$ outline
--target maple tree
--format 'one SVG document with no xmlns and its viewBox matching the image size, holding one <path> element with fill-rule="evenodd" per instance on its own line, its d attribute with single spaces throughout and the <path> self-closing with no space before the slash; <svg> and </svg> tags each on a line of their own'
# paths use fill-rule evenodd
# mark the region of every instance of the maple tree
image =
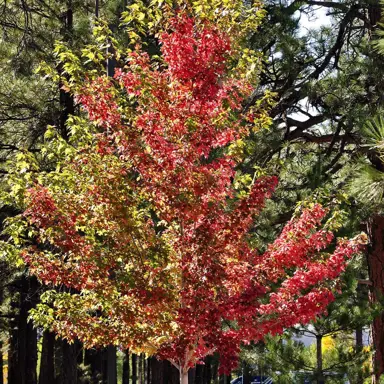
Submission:
<svg viewBox="0 0 384 384">
<path fill-rule="evenodd" d="M 23 209 L 23 213 L 9 222 L 7 232 L 17 248 L 22 241 L 20 255 L 32 271 L 43 283 L 60 288 L 44 293 L 43 302 L 33 314 L 34 321 L 70 340 L 77 337 L 87 346 L 115 344 L 170 360 L 180 371 L 180 380 L 184 384 L 188 383 L 188 369 L 216 350 L 220 354 L 222 371 L 228 372 L 235 366 L 240 344 L 260 340 L 267 334 L 276 334 L 297 323 L 307 323 L 323 312 L 333 299 L 334 284 L 352 254 L 358 250 L 358 241 L 340 240 L 332 253 L 324 251 L 334 241 L 335 217 L 319 204 L 309 204 L 287 224 L 280 235 L 262 254 L 252 246 L 250 233 L 254 220 L 277 185 L 276 176 L 264 176 L 247 184 L 235 170 L 241 159 L 241 140 L 255 124 L 265 120 L 264 111 L 244 111 L 242 101 L 252 92 L 252 85 L 246 77 L 236 77 L 237 71 L 231 69 L 231 38 L 208 22 L 198 23 L 184 12 L 169 21 L 168 29 L 159 36 L 163 61 L 151 59 L 139 45 L 128 54 L 126 67 L 117 69 L 114 79 L 91 74 L 72 90 L 88 116 L 72 117 L 70 122 L 71 136 L 69 143 L 55 136 L 52 128 L 47 135 L 49 146 L 44 148 L 47 163 L 57 161 L 55 172 L 43 172 L 31 154 L 20 155 L 15 173 L 10 175 L 11 196 Z"/>
</svg>

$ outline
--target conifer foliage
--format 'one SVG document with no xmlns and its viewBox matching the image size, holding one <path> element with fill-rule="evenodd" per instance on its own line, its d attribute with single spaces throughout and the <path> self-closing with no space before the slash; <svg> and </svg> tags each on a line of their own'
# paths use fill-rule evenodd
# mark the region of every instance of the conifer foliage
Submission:
<svg viewBox="0 0 384 384">
<path fill-rule="evenodd" d="M 60 160 L 55 172 L 42 172 L 33 161 L 20 160 L 21 178 L 10 176 L 9 183 L 25 213 L 9 224 L 8 232 L 17 244 L 22 240 L 21 256 L 36 276 L 44 283 L 61 288 L 47 292 L 33 317 L 37 323 L 50 328 L 71 341 L 77 336 L 86 346 L 115 344 L 136 351 L 145 351 L 172 362 L 180 371 L 181 383 L 188 383 L 188 369 L 216 350 L 220 354 L 222 370 L 228 372 L 235 366 L 240 344 L 262 339 L 268 333 L 274 334 L 297 323 L 306 323 L 322 313 L 333 298 L 334 283 L 352 254 L 358 251 L 358 242 L 340 240 L 331 255 L 324 250 L 335 240 L 332 231 L 334 222 L 327 209 L 318 204 L 309 205 L 293 218 L 264 253 L 258 253 L 249 239 L 254 220 L 277 185 L 276 176 L 265 176 L 240 189 L 235 189 L 236 167 L 241 160 L 236 145 L 259 116 L 243 112 L 242 102 L 253 89 L 245 79 L 229 75 L 231 56 L 231 42 L 229 37 L 209 23 L 196 24 L 193 18 L 180 12 L 160 38 L 163 61 L 153 61 L 139 45 L 130 53 L 125 67 L 117 69 L 114 79 L 103 76 L 85 78 L 75 95 L 88 117 L 72 117 L 70 143 L 56 137 L 44 147 L 49 159 Z"/>
</svg>

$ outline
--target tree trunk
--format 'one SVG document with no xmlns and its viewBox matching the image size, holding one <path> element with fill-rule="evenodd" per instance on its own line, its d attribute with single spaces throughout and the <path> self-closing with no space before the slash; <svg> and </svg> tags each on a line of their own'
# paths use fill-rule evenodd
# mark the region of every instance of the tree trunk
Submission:
<svg viewBox="0 0 384 384">
<path fill-rule="evenodd" d="M 28 322 L 29 311 L 36 306 L 37 297 L 36 292 L 38 288 L 38 283 L 36 278 L 23 275 L 20 280 L 20 293 L 17 299 L 10 303 L 15 312 L 14 319 L 10 323 L 10 338 L 8 358 L 8 367 L 9 371 L 8 378 L 8 384 L 37 384 L 37 376 L 36 372 L 37 358 L 37 333 L 31 322 Z"/>
<path fill-rule="evenodd" d="M 62 357 L 60 375 L 58 382 L 60 384 L 77 384 L 77 349 L 75 343 L 70 344 L 65 340 L 61 340 Z"/>
<path fill-rule="evenodd" d="M 54 351 L 55 337 L 53 333 L 48 331 L 44 331 L 43 336 L 41 356 L 40 363 L 39 380 L 39 384 L 50 384 L 54 383 L 55 379 L 54 370 Z"/>
<path fill-rule="evenodd" d="M 251 373 L 249 364 L 245 363 L 244 365 L 243 374 L 243 384 L 250 384 L 251 382 Z"/>
<path fill-rule="evenodd" d="M 203 384 L 203 382 L 204 366 L 201 364 L 197 364 L 196 367 L 195 375 L 195 379 L 194 384 Z"/>
<path fill-rule="evenodd" d="M 378 302 L 384 293 L 384 216 L 376 215 L 371 217 L 368 223 L 367 228 L 370 243 L 367 254 L 367 261 L 370 280 L 372 284 L 371 286 L 370 299 L 372 303 Z M 384 312 L 383 312 L 373 320 L 372 327 L 372 335 L 374 351 L 373 360 L 374 374 L 372 380 L 374 384 L 379 383 L 380 377 L 384 371 Z"/>
<path fill-rule="evenodd" d="M 35 306 L 33 303 L 29 303 L 29 307 L 26 314 L 27 316 L 25 320 L 26 322 L 26 334 L 25 355 L 25 384 L 37 384 L 37 331 L 34 327 L 32 321 L 28 321 L 29 311 L 31 308 Z M 36 291 L 33 286 L 32 290 Z M 32 281 L 32 286 L 35 284 Z"/>
<path fill-rule="evenodd" d="M 188 384 L 188 371 L 185 372 L 185 371 L 180 370 L 180 384 Z"/>
<path fill-rule="evenodd" d="M 211 359 L 213 360 L 211 365 L 212 369 L 212 379 L 213 383 L 218 384 L 219 380 L 218 370 L 219 366 L 219 359 L 217 358 L 215 359 Z"/>
<path fill-rule="evenodd" d="M 143 377 L 143 354 L 139 354 L 141 355 L 138 355 L 138 380 L 139 384 L 144 384 Z"/>
<path fill-rule="evenodd" d="M 132 354 L 132 384 L 137 384 L 137 356 L 136 354 Z"/>
<path fill-rule="evenodd" d="M 151 374 L 152 366 L 151 361 L 152 357 L 151 359 L 150 357 L 146 359 L 146 384 L 149 384 L 151 380 Z"/>
<path fill-rule="evenodd" d="M 130 359 L 129 350 L 126 350 L 124 354 L 123 367 L 122 384 L 129 384 L 130 378 Z"/>
<path fill-rule="evenodd" d="M 355 341 L 356 351 L 357 353 L 361 353 L 363 349 L 363 331 L 362 327 L 357 327 L 355 331 Z M 361 367 L 359 367 L 359 371 L 358 371 L 356 380 L 356 384 L 363 384 L 364 382 L 363 373 Z"/>
<path fill-rule="evenodd" d="M 212 358 L 211 356 L 207 356 L 205 359 L 204 372 L 204 383 L 206 384 L 210 384 L 212 379 L 212 373 L 211 364 Z"/>
<path fill-rule="evenodd" d="M 2 352 L 3 345 L 1 341 L 0 342 L 0 384 L 4 384 L 3 369 L 4 365 L 3 356 L 3 350 Z"/>
<path fill-rule="evenodd" d="M 189 382 L 192 384 L 196 383 L 195 382 L 196 370 L 195 366 L 194 368 L 189 369 L 188 373 L 189 377 Z"/>
<path fill-rule="evenodd" d="M 323 370 L 323 366 L 322 347 L 322 342 L 323 336 L 321 335 L 317 335 L 316 338 L 316 348 L 317 354 L 316 352 L 317 360 L 317 384 L 323 384 L 325 383 L 324 379 Z"/>
<path fill-rule="evenodd" d="M 142 369 L 141 376 L 142 384 L 146 384 L 146 361 L 145 354 L 141 354 L 141 371 Z"/>
<path fill-rule="evenodd" d="M 10 328 L 9 346 L 8 351 L 8 384 L 19 384 L 22 382 L 21 375 L 21 367 L 19 365 L 18 351 L 19 339 L 19 334 L 17 326 L 16 321 L 11 321 Z"/>
<path fill-rule="evenodd" d="M 83 344 L 80 340 L 76 339 L 75 344 L 76 351 L 77 371 L 77 380 L 81 383 L 82 383 L 83 377 L 84 372 L 80 366 L 81 365 L 84 363 L 84 351 Z"/>
<path fill-rule="evenodd" d="M 107 376 L 108 378 L 107 383 L 110 384 L 117 384 L 117 364 L 116 351 L 116 347 L 112 345 L 109 345 L 107 349 L 108 358 L 107 365 Z"/>
<path fill-rule="evenodd" d="M 85 351 L 84 358 L 84 364 L 89 366 L 91 371 L 92 379 L 92 383 L 98 383 L 107 384 L 108 376 L 108 350 L 105 348 L 99 348 L 97 349 L 93 348 Z"/>
<path fill-rule="evenodd" d="M 180 373 L 178 369 L 168 361 L 164 361 L 163 363 L 164 371 L 164 384 L 180 384 Z"/>
<path fill-rule="evenodd" d="M 164 362 L 162 361 L 157 360 L 155 357 L 151 357 L 149 362 L 151 366 L 151 375 L 150 379 L 149 384 L 165 384 L 164 379 Z"/>
<path fill-rule="evenodd" d="M 54 362 L 55 380 L 55 384 L 60 384 L 61 377 L 62 363 L 61 363 L 63 358 L 62 355 L 63 354 L 62 347 L 62 340 L 60 339 L 55 339 L 54 344 Z"/>
</svg>

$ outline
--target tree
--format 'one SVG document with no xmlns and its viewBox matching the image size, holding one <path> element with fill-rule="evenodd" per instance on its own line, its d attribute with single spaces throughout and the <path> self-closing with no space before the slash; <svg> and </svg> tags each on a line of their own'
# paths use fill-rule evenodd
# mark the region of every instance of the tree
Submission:
<svg viewBox="0 0 384 384">
<path fill-rule="evenodd" d="M 62 135 L 66 137 L 65 122 L 69 112 L 73 112 L 72 97 L 48 78 L 44 79 L 36 74 L 35 70 L 41 60 L 54 64 L 54 41 L 59 38 L 64 40 L 72 47 L 82 45 L 92 39 L 91 26 L 95 21 L 94 16 L 94 1 L 27 1 L 0 1 L 0 26 L 2 37 L 0 44 L 1 58 L 0 63 L 1 71 L 0 80 L 1 84 L 0 101 L 0 171 L 1 189 L 4 190 L 3 176 L 7 171 L 7 161 L 26 149 L 36 152 L 42 140 L 48 124 L 55 124 Z M 24 277 L 29 276 L 27 268 L 22 268 L 24 276 L 19 273 L 20 269 L 13 264 L 2 259 L 2 286 L 5 300 L 1 310 L 1 331 L 7 334 L 3 339 L 8 347 L 10 356 L 9 383 L 19 382 L 20 377 L 35 381 L 37 359 L 35 354 L 37 339 L 35 330 L 24 332 L 33 326 L 28 320 L 28 312 L 31 304 L 35 305 L 42 290 L 26 282 Z M 76 363 L 76 354 L 69 348 L 63 348 L 61 341 L 57 340 L 56 359 L 51 359 L 52 344 L 48 342 L 48 348 L 43 348 L 40 381 L 45 380 L 50 383 L 55 360 L 57 371 L 73 384 L 70 372 Z M 98 14 L 112 24 L 120 18 L 124 0 L 111 0 L 99 7 Z M 0 206 L 1 223 L 8 216 L 15 215 L 11 206 Z M 60 67 L 55 67 L 55 71 L 60 71 Z M 27 345 L 30 350 L 24 351 Z M 62 365 L 63 358 L 67 362 Z M 68 375 L 63 371 L 68 369 Z"/>
<path fill-rule="evenodd" d="M 350 183 L 351 193 L 355 194 L 358 201 L 365 205 L 369 216 L 367 220 L 367 231 L 370 242 L 367 254 L 367 258 L 370 286 L 370 300 L 373 306 L 379 306 L 379 310 L 372 322 L 372 334 L 374 350 L 373 362 L 374 370 L 374 380 L 378 383 L 384 371 L 384 344 L 381 336 L 384 325 L 383 303 L 382 299 L 384 291 L 384 283 L 380 272 L 382 269 L 384 261 L 384 253 L 382 245 L 382 240 L 384 220 L 383 211 L 383 150 L 384 126 L 382 116 L 379 115 L 365 123 L 362 134 L 367 150 L 367 157 L 361 158 L 357 164 L 354 177 Z"/>
<path fill-rule="evenodd" d="M 357 157 L 366 157 L 366 163 L 378 167 L 375 173 L 380 173 L 380 163 L 364 145 L 364 139 L 361 128 L 366 120 L 381 110 L 383 101 L 383 85 L 382 59 L 374 48 L 380 15 L 379 1 L 327 2 L 309 0 L 304 2 L 290 1 L 266 1 L 267 16 L 258 33 L 254 35 L 252 47 L 260 48 L 269 59 L 265 61 L 261 84 L 279 94 L 278 102 L 271 112 L 274 122 L 268 135 L 259 132 L 256 140 L 249 143 L 249 161 L 245 165 L 249 173 L 255 165 L 279 172 L 279 187 L 275 194 L 277 204 L 268 211 L 272 213 L 267 220 L 277 229 L 287 220 L 297 201 L 319 189 L 326 190 L 332 195 L 337 195 L 342 191 L 348 193 L 351 204 L 355 207 L 355 214 L 348 219 L 355 222 L 355 231 L 359 226 L 359 222 L 368 222 L 368 232 L 372 234 L 367 261 L 371 275 L 375 280 L 374 285 L 380 285 L 376 272 L 381 270 L 382 254 L 380 250 L 382 239 L 380 230 L 372 231 L 374 227 L 379 228 L 379 218 L 375 214 L 369 220 L 367 207 L 345 187 L 352 175 L 360 179 L 352 170 Z M 317 19 L 315 10 L 321 12 L 322 27 L 303 29 L 302 19 Z M 379 335 L 383 334 L 382 320 L 376 318 L 375 333 Z M 376 365 L 381 371 L 383 366 L 383 356 L 380 352 L 375 355 Z M 366 275 L 367 264 L 362 266 L 362 275 Z M 372 291 L 380 292 L 380 288 L 373 286 Z M 256 100 L 259 92 L 254 92 Z"/>
<path fill-rule="evenodd" d="M 25 212 L 9 223 L 7 233 L 32 272 L 44 283 L 65 287 L 60 291 L 48 291 L 33 316 L 37 324 L 49 327 L 70 341 L 77 337 L 87 346 L 117 344 L 132 350 L 148 351 L 170 361 L 179 369 L 181 383 L 188 383 L 188 369 L 214 351 L 219 351 L 223 370 L 229 372 L 235 365 L 240 343 L 261 339 L 268 333 L 276 333 L 299 322 L 305 323 L 319 315 L 333 299 L 332 284 L 345 267 L 346 260 L 358 249 L 358 241 L 340 241 L 331 255 L 324 250 L 333 242 L 337 213 L 327 218 L 328 210 L 316 203 L 304 208 L 301 214 L 290 221 L 264 254 L 259 254 L 253 248 L 248 234 L 253 221 L 276 186 L 276 176 L 265 176 L 245 186 L 235 182 L 241 139 L 251 126 L 265 118 L 263 112 L 243 111 L 242 102 L 251 89 L 251 83 L 238 77 L 239 65 L 230 66 L 231 39 L 208 22 L 198 23 L 184 13 L 180 13 L 159 37 L 164 63 L 154 61 L 139 47 L 129 54 L 127 68 L 117 69 L 114 80 L 92 73 L 71 89 L 87 113 L 89 118 L 72 117 L 70 143 L 56 136 L 42 151 L 47 161 L 58 160 L 56 172 L 41 172 L 31 154 L 19 157 L 16 172 L 9 177 L 10 196 Z M 14 247 L 3 244 L 6 251 L 14 252 Z"/>
<path fill-rule="evenodd" d="M 333 377 L 333 381 L 337 379 L 344 383 L 346 375 L 351 383 L 363 383 L 364 379 L 371 375 L 369 362 L 370 356 L 369 350 L 362 345 L 358 345 L 354 339 L 354 330 L 367 322 L 365 318 L 372 319 L 374 312 L 368 307 L 369 303 L 362 303 L 356 292 L 356 283 L 343 290 L 341 296 L 328 306 L 327 315 L 314 321 L 309 328 L 297 325 L 290 330 L 286 330 L 284 338 L 268 338 L 266 349 L 265 358 L 273 368 L 272 372 L 279 370 L 288 377 L 294 372 L 306 372 L 307 377 L 311 377 L 318 383 L 323 383 Z M 305 347 L 297 338 L 303 335 L 312 338 L 315 342 L 309 347 Z M 296 382 L 294 378 L 286 382 Z M 291 337 L 296 336 L 296 340 Z"/>
</svg>

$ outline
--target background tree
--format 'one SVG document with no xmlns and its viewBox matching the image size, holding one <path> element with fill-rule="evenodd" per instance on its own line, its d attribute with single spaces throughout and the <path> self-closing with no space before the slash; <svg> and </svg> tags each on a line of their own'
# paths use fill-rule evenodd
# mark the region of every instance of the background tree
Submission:
<svg viewBox="0 0 384 384">
<path fill-rule="evenodd" d="M 91 28 L 96 10 L 94 2 L 63 1 L 46 1 L 1 1 L 0 22 L 2 34 L 0 45 L 1 54 L 0 135 L 0 167 L 2 176 L 7 173 L 6 162 L 25 150 L 34 151 L 39 144 L 48 124 L 55 125 L 64 138 L 66 134 L 65 123 L 69 111 L 73 111 L 69 95 L 59 89 L 59 84 L 52 83 L 49 79 L 44 79 L 34 73 L 41 60 L 54 63 L 53 49 L 55 40 L 62 39 L 72 46 L 80 46 L 91 39 Z M 26 365 L 27 371 L 23 372 L 23 367 L 19 365 L 17 358 L 19 352 L 14 350 L 20 341 L 21 345 L 25 344 L 21 330 L 32 325 L 27 325 L 27 315 L 18 316 L 23 312 L 19 305 L 34 306 L 38 300 L 36 289 L 26 292 L 21 291 L 22 287 L 32 288 L 32 284 L 22 282 L 29 278 L 27 270 L 22 275 L 17 268 L 5 261 L 3 272 L 7 274 L 4 291 L 5 304 L 2 310 L 4 338 L 4 347 L 9 346 L 8 356 L 16 358 L 8 361 L 10 376 L 7 381 L 11 384 L 17 380 L 16 375 L 36 381 L 36 358 L 32 359 L 35 363 Z M 119 1 L 108 1 L 108 4 L 99 4 L 99 15 L 105 17 L 112 23 L 116 23 L 125 4 Z M 43 349 L 42 358 L 43 364 L 40 368 L 52 373 L 54 360 L 59 367 L 62 357 L 61 346 L 55 349 L 58 355 L 52 361 L 51 350 L 51 342 L 44 343 L 48 348 Z M 1 220 L 16 213 L 12 207 L 1 206 Z M 45 374 L 41 374 L 41 380 L 44 380 Z M 32 338 L 37 342 L 36 334 Z M 5 188 L 2 180 L 1 189 Z M 74 353 L 72 361 L 76 362 Z M 57 376 L 61 370 L 56 369 Z M 43 338 L 50 338 L 48 334 Z"/>
<path fill-rule="evenodd" d="M 271 220 L 278 230 L 297 202 L 301 200 L 318 188 L 325 189 L 333 196 L 343 189 L 349 195 L 348 185 L 356 159 L 361 156 L 379 172 L 381 165 L 373 151 L 364 147 L 364 134 L 361 129 L 367 119 L 375 115 L 382 105 L 382 59 L 373 47 L 376 37 L 377 23 L 380 18 L 380 7 L 378 2 L 319 2 L 307 1 L 303 3 L 293 2 L 279 3 L 271 1 L 266 4 L 268 22 L 262 25 L 263 34 L 255 34 L 253 47 L 258 46 L 270 60 L 265 60 L 265 69 L 261 78 L 261 84 L 278 93 L 277 103 L 271 112 L 274 122 L 268 135 L 260 132 L 255 140 L 251 140 L 248 147 L 249 161 L 244 171 L 250 173 L 253 166 L 271 169 L 279 173 L 280 187 L 275 194 L 279 196 L 278 203 L 270 211 Z M 356 228 L 367 219 L 370 212 L 352 193 L 350 200 L 356 211 L 350 217 Z M 315 20 L 320 13 L 324 26 L 303 31 L 301 20 L 308 18 Z M 379 257 L 368 257 L 368 266 L 371 274 L 381 270 Z M 380 231 L 369 230 L 373 248 L 381 242 Z M 379 352 L 375 358 L 377 367 L 382 366 Z M 362 276 L 366 276 L 367 266 L 362 265 Z M 259 232 L 264 238 L 268 238 L 272 233 Z M 376 319 L 377 334 L 383 333 Z M 375 220 L 375 214 L 369 222 L 369 229 Z M 379 284 L 372 291 L 380 291 Z M 254 94 L 256 101 L 259 94 L 256 90 Z M 376 382 L 380 374 L 376 373 Z"/>
</svg>

